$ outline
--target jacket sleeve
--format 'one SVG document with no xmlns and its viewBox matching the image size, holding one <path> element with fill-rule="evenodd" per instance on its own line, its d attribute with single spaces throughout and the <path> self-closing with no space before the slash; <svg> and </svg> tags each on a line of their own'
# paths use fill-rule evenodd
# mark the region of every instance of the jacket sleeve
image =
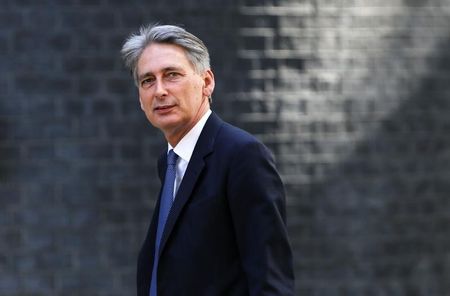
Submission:
<svg viewBox="0 0 450 296">
<path fill-rule="evenodd" d="M 289 243 L 286 227 L 285 196 L 283 185 L 275 166 L 274 160 L 269 150 L 262 144 L 256 141 L 252 141 L 245 144 L 237 150 L 230 165 L 230 173 L 228 177 L 227 195 L 241 259 L 248 281 L 251 296 L 281 295 L 285 296 L 294 295 L 294 279 L 291 247 Z"/>
</svg>

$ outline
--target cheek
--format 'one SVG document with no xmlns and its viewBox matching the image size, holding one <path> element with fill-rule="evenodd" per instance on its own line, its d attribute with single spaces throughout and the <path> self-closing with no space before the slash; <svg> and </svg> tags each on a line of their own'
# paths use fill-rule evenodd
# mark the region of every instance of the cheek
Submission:
<svg viewBox="0 0 450 296">
<path fill-rule="evenodd" d="M 139 90 L 139 98 L 141 105 L 147 105 L 151 104 L 151 100 L 152 96 L 147 92 Z"/>
<path fill-rule="evenodd" d="M 198 104 L 201 100 L 203 96 L 202 90 L 202 86 L 195 83 L 189 88 L 188 97 L 189 101 L 190 99 L 190 104 Z"/>
</svg>

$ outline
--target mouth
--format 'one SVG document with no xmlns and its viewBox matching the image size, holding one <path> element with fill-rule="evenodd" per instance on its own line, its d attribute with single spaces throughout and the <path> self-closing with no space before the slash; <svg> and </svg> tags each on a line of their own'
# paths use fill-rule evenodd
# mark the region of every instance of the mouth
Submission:
<svg viewBox="0 0 450 296">
<path fill-rule="evenodd" d="M 176 105 L 164 105 L 162 106 L 158 106 L 154 108 L 154 111 L 158 113 L 166 113 L 171 111 L 175 106 Z"/>
</svg>

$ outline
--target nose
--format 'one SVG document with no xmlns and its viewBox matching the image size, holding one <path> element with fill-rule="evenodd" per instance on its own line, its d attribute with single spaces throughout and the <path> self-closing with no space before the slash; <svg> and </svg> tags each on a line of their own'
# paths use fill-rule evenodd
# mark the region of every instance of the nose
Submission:
<svg viewBox="0 0 450 296">
<path fill-rule="evenodd" d="M 159 79 L 157 79 L 155 83 L 155 97 L 159 98 L 163 98 L 163 97 L 167 96 L 168 93 L 163 81 Z"/>
</svg>

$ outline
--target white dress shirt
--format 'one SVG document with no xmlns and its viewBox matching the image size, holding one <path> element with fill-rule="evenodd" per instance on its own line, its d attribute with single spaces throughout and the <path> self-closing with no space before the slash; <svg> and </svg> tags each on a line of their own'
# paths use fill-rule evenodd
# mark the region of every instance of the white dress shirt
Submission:
<svg viewBox="0 0 450 296">
<path fill-rule="evenodd" d="M 211 110 L 208 110 L 196 124 L 180 141 L 174 148 L 168 142 L 168 150 L 173 149 L 175 153 L 179 156 L 177 160 L 176 171 L 176 177 L 174 187 L 174 199 L 181 183 L 194 150 L 196 144 L 206 122 L 212 112 Z"/>
</svg>

